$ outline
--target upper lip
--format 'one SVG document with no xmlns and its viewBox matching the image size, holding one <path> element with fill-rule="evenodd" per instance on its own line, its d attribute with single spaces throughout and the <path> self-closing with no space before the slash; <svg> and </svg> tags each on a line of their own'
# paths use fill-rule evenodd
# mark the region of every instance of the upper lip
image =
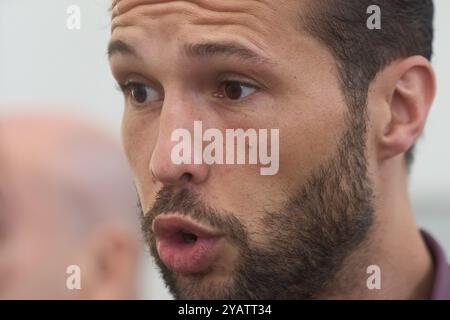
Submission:
<svg viewBox="0 0 450 320">
<path fill-rule="evenodd" d="M 199 238 L 208 238 L 219 237 L 223 235 L 221 233 L 194 220 L 186 216 L 174 213 L 175 214 L 165 214 L 157 216 L 154 220 L 152 224 L 152 229 L 154 233 L 157 238 L 165 238 L 170 237 L 179 232 L 187 233 L 192 234 Z"/>
</svg>

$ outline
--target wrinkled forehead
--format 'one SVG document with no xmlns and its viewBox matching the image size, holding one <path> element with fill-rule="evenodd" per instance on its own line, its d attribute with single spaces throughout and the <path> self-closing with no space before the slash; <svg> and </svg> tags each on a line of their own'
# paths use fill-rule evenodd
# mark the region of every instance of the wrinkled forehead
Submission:
<svg viewBox="0 0 450 320">
<path fill-rule="evenodd" d="M 168 0 L 114 0 L 112 4 L 112 32 L 119 28 L 124 28 L 144 23 L 148 26 L 153 26 L 167 22 L 164 27 L 170 29 L 170 34 L 174 36 L 180 27 L 193 26 L 205 27 L 210 26 L 209 31 L 217 32 L 226 28 L 229 32 L 244 29 L 252 32 L 252 37 L 273 35 L 274 29 L 285 32 L 291 31 L 298 19 L 298 12 L 300 5 L 304 1 L 292 0 L 191 0 L 180 1 Z M 146 31 L 161 31 L 151 28 Z"/>
<path fill-rule="evenodd" d="M 153 9 L 155 13 L 163 11 L 167 13 L 177 5 L 182 6 L 187 11 L 196 10 L 223 13 L 232 13 L 247 12 L 256 16 L 262 13 L 279 12 L 289 12 L 296 6 L 303 2 L 302 0 L 216 0 L 113 0 L 111 6 L 112 18 L 125 14 L 129 11 L 139 7 L 149 9 Z"/>
<path fill-rule="evenodd" d="M 316 49 L 307 32 L 303 32 L 300 16 L 309 2 L 305 0 L 217 0 L 160 1 L 152 0 L 120 0 L 115 2 L 112 13 L 110 46 L 118 50 L 108 50 L 108 52 L 122 53 L 133 52 L 138 59 L 132 60 L 133 55 L 113 55 L 109 55 L 113 70 L 118 74 L 119 66 L 130 65 L 129 61 L 138 62 L 155 72 L 165 68 L 177 73 L 187 69 L 179 68 L 180 64 L 192 66 L 194 61 L 202 63 L 208 58 L 213 56 L 210 61 L 222 61 L 221 58 L 227 57 L 231 59 L 241 56 L 233 49 L 233 56 L 225 53 L 214 55 L 208 50 L 200 50 L 201 54 L 189 54 L 200 52 L 188 48 L 208 48 L 227 47 L 239 48 L 239 53 L 250 52 L 258 59 L 245 59 L 248 65 L 259 65 L 260 61 L 271 61 L 271 71 L 274 65 L 289 65 L 292 59 L 297 59 L 298 50 L 309 51 Z M 155 63 L 155 61 L 170 61 L 170 64 Z M 166 70 L 164 76 L 172 74 Z M 119 48 L 113 45 L 120 44 Z"/>
</svg>

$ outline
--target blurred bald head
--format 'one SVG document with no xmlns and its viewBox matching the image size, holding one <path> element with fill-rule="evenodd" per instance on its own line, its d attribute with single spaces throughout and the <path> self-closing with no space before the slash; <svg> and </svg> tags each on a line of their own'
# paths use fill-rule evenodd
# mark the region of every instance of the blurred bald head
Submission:
<svg viewBox="0 0 450 320">
<path fill-rule="evenodd" d="M 0 187 L 0 248 L 0 297 L 23 298 L 134 298 L 139 252 L 138 227 L 135 192 L 126 161 L 119 144 L 100 129 L 82 120 L 66 116 L 44 115 L 18 115 L 0 118 L 0 162 L 2 177 Z M 78 265 L 81 271 L 81 290 L 69 290 L 65 284 L 69 275 L 66 271 L 69 265 Z"/>
</svg>

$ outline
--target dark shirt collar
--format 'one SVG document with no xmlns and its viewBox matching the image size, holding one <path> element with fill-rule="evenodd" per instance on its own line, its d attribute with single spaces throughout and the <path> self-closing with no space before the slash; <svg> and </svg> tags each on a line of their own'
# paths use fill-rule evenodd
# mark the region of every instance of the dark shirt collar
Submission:
<svg viewBox="0 0 450 320">
<path fill-rule="evenodd" d="M 445 253 L 439 244 L 430 234 L 423 230 L 421 230 L 421 233 L 430 253 L 433 258 L 435 275 L 434 280 L 431 298 L 431 300 L 450 300 L 450 270 Z"/>
</svg>

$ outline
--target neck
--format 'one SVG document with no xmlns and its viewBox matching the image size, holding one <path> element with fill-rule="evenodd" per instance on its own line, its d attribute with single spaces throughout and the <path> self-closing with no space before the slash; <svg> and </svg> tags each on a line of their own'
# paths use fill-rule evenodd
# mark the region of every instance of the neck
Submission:
<svg viewBox="0 0 450 320">
<path fill-rule="evenodd" d="M 329 299 L 430 299 L 434 275 L 432 259 L 428 251 L 415 222 L 408 194 L 408 177 L 403 163 L 403 159 L 399 157 L 383 165 L 374 184 L 375 200 L 375 219 L 374 224 L 366 239 L 344 262 L 340 272 L 335 277 L 335 281 L 321 298 Z M 379 266 L 381 277 L 381 289 L 368 289 L 367 281 L 374 273 L 367 273 L 367 268 L 373 265 Z"/>
</svg>

